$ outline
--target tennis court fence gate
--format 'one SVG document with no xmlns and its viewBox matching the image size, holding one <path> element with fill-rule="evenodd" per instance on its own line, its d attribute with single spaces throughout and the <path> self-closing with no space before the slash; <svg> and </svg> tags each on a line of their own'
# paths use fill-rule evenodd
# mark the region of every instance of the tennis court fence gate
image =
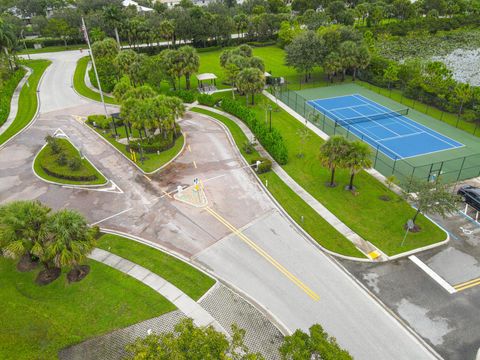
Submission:
<svg viewBox="0 0 480 360">
<path fill-rule="evenodd" d="M 413 164 L 406 159 L 398 158 L 391 158 L 384 154 L 382 150 L 388 153 L 392 153 L 387 149 L 382 149 L 382 145 L 378 144 L 372 153 L 372 157 L 373 167 L 382 174 L 387 177 L 394 175 L 400 184 L 409 185 L 413 179 L 429 181 L 440 181 L 446 183 L 452 183 L 480 176 L 480 153 L 439 162 L 435 162 L 419 166 Z M 349 128 L 337 125 L 334 120 L 309 105 L 306 98 L 294 91 L 290 90 L 285 86 L 281 86 L 279 91 L 276 92 L 277 98 L 318 128 L 328 135 L 342 135 L 351 140 L 364 140 L 362 136 L 356 134 L 349 131 Z"/>
</svg>

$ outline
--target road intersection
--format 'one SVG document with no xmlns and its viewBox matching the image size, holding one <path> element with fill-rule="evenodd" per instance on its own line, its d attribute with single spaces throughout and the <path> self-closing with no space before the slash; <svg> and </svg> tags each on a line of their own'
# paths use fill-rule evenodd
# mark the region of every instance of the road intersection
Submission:
<svg viewBox="0 0 480 360">
<path fill-rule="evenodd" d="M 37 199 L 54 208 L 70 207 L 81 211 L 90 221 L 104 228 L 134 235 L 184 257 L 202 267 L 246 296 L 261 308 L 285 330 L 306 329 L 314 323 L 319 323 L 358 359 L 431 359 L 437 357 L 417 336 L 371 296 L 337 261 L 320 251 L 308 240 L 272 201 L 250 169 L 246 168 L 235 146 L 220 125 L 214 121 L 190 112 L 179 123 L 187 134 L 187 147 L 175 161 L 162 171 L 147 177 L 85 125 L 78 121 L 79 117 L 102 113 L 104 106 L 78 96 L 72 88 L 72 77 L 77 59 L 85 54 L 69 52 L 35 55 L 53 60 L 40 86 L 40 113 L 34 124 L 11 141 L 0 152 L 0 203 L 20 199 Z M 44 143 L 44 137 L 60 128 L 107 178 L 113 181 L 122 192 L 96 191 L 60 186 L 46 183 L 34 176 L 31 165 L 35 155 Z M 195 177 L 206 180 L 205 191 L 209 207 L 197 208 L 175 200 L 170 194 L 180 186 L 190 186 Z"/>
</svg>

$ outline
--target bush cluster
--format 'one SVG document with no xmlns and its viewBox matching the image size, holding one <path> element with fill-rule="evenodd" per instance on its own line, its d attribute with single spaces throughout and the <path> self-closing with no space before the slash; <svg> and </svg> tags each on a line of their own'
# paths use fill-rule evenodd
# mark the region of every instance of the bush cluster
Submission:
<svg viewBox="0 0 480 360">
<path fill-rule="evenodd" d="M 272 163 L 269 159 L 265 158 L 262 157 L 262 158 L 253 159 L 251 162 L 252 165 L 256 164 L 257 160 L 261 162 L 258 167 L 254 170 L 259 174 L 265 173 L 270 171 L 272 167 Z"/>
<path fill-rule="evenodd" d="M 246 123 L 246 124 L 254 134 L 258 140 L 279 164 L 286 164 L 288 160 L 288 150 L 285 144 L 282 136 L 278 130 L 273 127 L 271 132 L 264 122 L 258 120 L 254 112 L 238 102 L 231 99 L 223 99 L 221 105 L 223 110 L 237 117 Z"/>
<path fill-rule="evenodd" d="M 77 150 L 65 139 L 59 139 L 52 136 L 46 136 L 47 146 L 39 158 L 41 169 L 47 174 L 53 177 L 69 180 L 78 181 L 92 181 L 97 179 L 97 176 L 93 168 L 83 166 L 82 160 Z"/>
<path fill-rule="evenodd" d="M 216 103 L 217 102 L 214 96 L 207 94 L 198 94 L 197 99 L 198 102 L 202 105 L 213 107 Z"/>
<path fill-rule="evenodd" d="M 171 131 L 166 134 L 166 138 L 164 134 L 159 134 L 142 140 L 130 141 L 130 145 L 126 147 L 127 151 L 133 150 L 140 153 L 140 145 L 144 153 L 155 153 L 165 151 L 171 148 L 175 145 L 175 141 L 182 135 L 180 127 L 177 123 L 175 132 Z"/>
<path fill-rule="evenodd" d="M 86 122 L 91 125 L 97 128 L 104 129 L 109 129 L 111 125 L 111 123 L 110 119 L 107 119 L 105 115 L 89 115 Z"/>
<path fill-rule="evenodd" d="M 0 87 L 0 126 L 4 124 L 8 117 L 10 112 L 10 104 L 12 96 L 18 84 L 25 74 L 27 72 L 22 68 L 20 68 L 14 72 L 12 76 L 5 81 L 3 83 Z"/>
<path fill-rule="evenodd" d="M 191 90 L 187 90 L 179 89 L 181 90 L 170 91 L 166 94 L 169 96 L 175 96 L 179 98 L 185 103 L 193 103 L 197 98 L 197 94 L 195 91 Z"/>
</svg>

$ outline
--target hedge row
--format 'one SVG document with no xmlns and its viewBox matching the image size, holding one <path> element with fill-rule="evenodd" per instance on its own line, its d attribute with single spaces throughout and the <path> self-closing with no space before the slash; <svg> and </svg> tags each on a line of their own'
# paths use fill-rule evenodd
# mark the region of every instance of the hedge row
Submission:
<svg viewBox="0 0 480 360">
<path fill-rule="evenodd" d="M 8 117 L 10 112 L 10 105 L 11 99 L 16 88 L 26 72 L 26 69 L 20 68 L 15 71 L 13 75 L 5 82 L 3 84 L 0 89 L 0 126 L 4 124 Z"/>
<path fill-rule="evenodd" d="M 199 104 L 212 107 L 216 104 L 217 101 L 214 96 L 207 94 L 198 94 L 197 99 L 197 100 L 199 103 Z"/>
<path fill-rule="evenodd" d="M 168 132 L 166 138 L 164 134 L 159 134 L 148 138 L 141 141 L 130 141 L 130 145 L 125 146 L 128 152 L 131 149 L 137 152 L 140 152 L 140 145 L 143 153 L 153 153 L 162 152 L 167 150 L 171 148 L 175 145 L 175 141 L 182 135 L 180 126 L 176 123 L 176 130 L 175 134 L 173 131 Z"/>
<path fill-rule="evenodd" d="M 241 119 L 250 129 L 254 134 L 258 140 L 278 163 L 283 165 L 287 163 L 288 159 L 288 150 L 285 144 L 282 136 L 278 130 L 274 128 L 270 131 L 268 126 L 262 121 L 258 121 L 254 112 L 238 102 L 231 99 L 223 99 L 221 103 L 221 108 L 225 111 Z"/>
<path fill-rule="evenodd" d="M 34 39 L 26 39 L 21 41 L 21 46 L 18 47 L 20 48 L 24 47 L 23 46 L 24 41 L 26 46 L 26 47 L 30 49 L 33 49 L 35 44 L 39 44 L 43 47 L 58 46 L 64 46 L 65 44 L 64 40 L 60 38 L 36 38 Z M 67 40 L 69 45 L 76 44 L 83 44 L 84 40 L 80 37 L 79 38 Z"/>
</svg>

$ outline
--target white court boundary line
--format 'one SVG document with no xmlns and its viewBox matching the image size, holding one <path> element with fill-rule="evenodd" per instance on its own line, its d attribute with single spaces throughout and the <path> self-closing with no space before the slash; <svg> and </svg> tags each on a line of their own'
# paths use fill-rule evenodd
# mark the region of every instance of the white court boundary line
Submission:
<svg viewBox="0 0 480 360">
<path fill-rule="evenodd" d="M 453 149 L 466 146 L 459 142 L 432 129 L 424 125 L 418 123 L 412 119 L 406 117 L 411 123 L 411 124 L 403 119 L 402 120 L 402 116 L 398 118 L 403 122 L 403 123 L 407 125 L 431 136 L 444 143 L 449 145 Z M 368 99 L 359 94 L 354 94 L 353 96 L 362 100 L 368 104 L 372 104 L 370 105 L 377 108 L 377 109 L 381 109 L 382 105 Z M 444 138 L 461 145 L 462 146 L 458 146 L 453 144 L 438 137 L 437 135 L 444 137 Z M 424 129 L 419 128 L 418 126 L 422 126 Z M 387 109 L 386 107 L 383 108 Z"/>
<path fill-rule="evenodd" d="M 446 290 L 449 294 L 453 294 L 457 292 L 457 290 L 441 277 L 423 262 L 414 255 L 410 255 L 409 259 L 425 272 L 428 275 L 439 285 Z"/>
</svg>

